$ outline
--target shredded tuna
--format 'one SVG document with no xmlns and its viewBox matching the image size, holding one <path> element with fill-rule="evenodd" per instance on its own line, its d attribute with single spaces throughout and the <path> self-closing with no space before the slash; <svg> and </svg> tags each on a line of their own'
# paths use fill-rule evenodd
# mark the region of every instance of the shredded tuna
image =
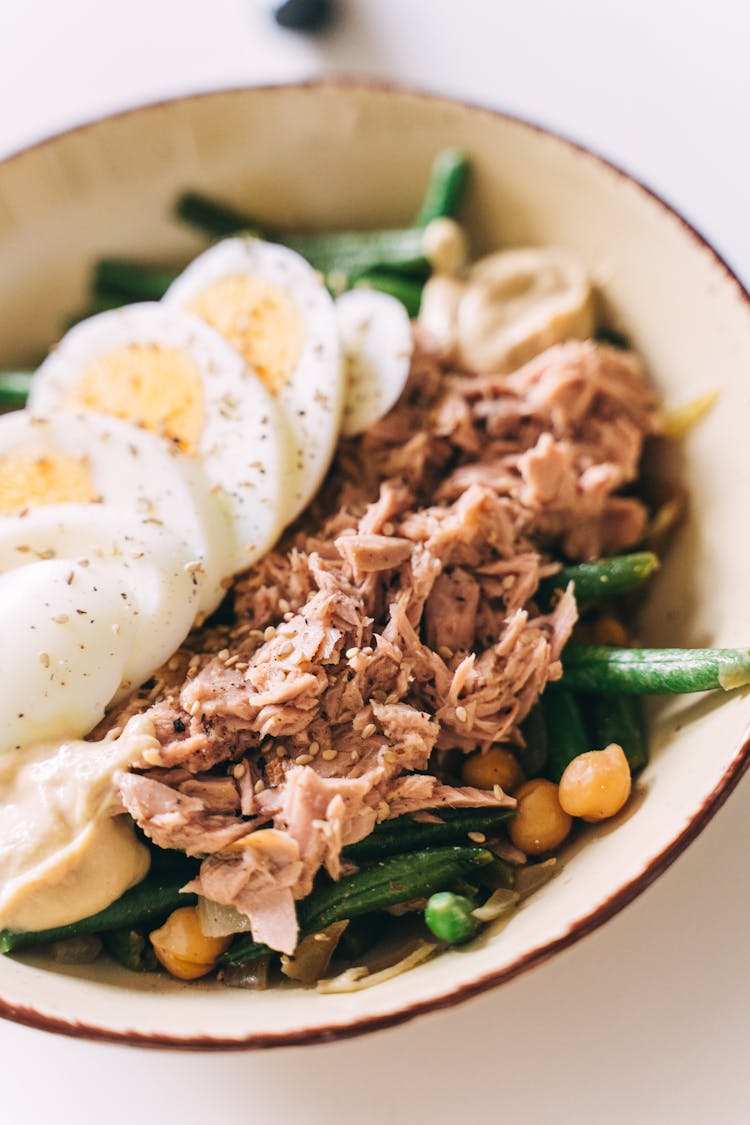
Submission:
<svg viewBox="0 0 750 1125">
<path fill-rule="evenodd" d="M 98 733 L 147 707 L 161 747 L 158 764 L 144 762 L 121 782 L 122 802 L 154 843 L 203 858 L 193 890 L 248 914 L 254 938 L 289 953 L 297 940 L 294 901 L 309 893 L 321 868 L 336 880 L 342 872 L 341 850 L 390 817 L 437 808 L 513 803 L 504 794 L 454 786 L 440 763 L 495 743 L 523 744 L 519 726 L 548 683 L 561 676 L 560 656 L 578 616 L 573 591 L 567 590 L 547 614 L 534 602 L 538 583 L 559 556 L 588 559 L 629 547 L 642 537 L 647 513 L 641 501 L 618 492 L 635 478 L 645 437 L 656 430 L 656 402 L 633 355 L 578 340 L 551 349 L 509 376 L 457 374 L 418 346 L 401 402 L 362 437 L 341 443 L 334 470 L 311 509 L 274 552 L 234 584 L 220 622 L 196 631 L 164 670 L 104 722 Z"/>
</svg>

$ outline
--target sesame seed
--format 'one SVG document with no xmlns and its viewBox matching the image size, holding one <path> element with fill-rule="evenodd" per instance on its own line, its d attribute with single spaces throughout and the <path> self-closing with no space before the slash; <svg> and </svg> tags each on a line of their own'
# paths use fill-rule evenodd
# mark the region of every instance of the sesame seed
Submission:
<svg viewBox="0 0 750 1125">
<path fill-rule="evenodd" d="M 290 611 L 284 612 L 283 618 L 284 622 L 289 622 L 294 618 L 294 614 Z"/>
<path fill-rule="evenodd" d="M 496 800 L 501 801 L 505 799 L 505 794 L 501 786 L 497 784 L 493 785 L 493 794 Z"/>
<path fill-rule="evenodd" d="M 350 647 L 345 653 L 347 660 L 351 660 L 357 656 L 359 651 L 356 647 Z"/>
<path fill-rule="evenodd" d="M 318 741 L 315 740 L 310 743 L 309 748 L 309 752 L 312 757 L 315 757 L 318 753 L 320 749 L 320 745 Z"/>
<path fill-rule="evenodd" d="M 396 764 L 398 760 L 397 756 L 393 751 L 389 749 L 383 753 L 383 760 L 389 764 Z"/>
<path fill-rule="evenodd" d="M 371 737 L 376 733 L 376 726 L 372 723 L 368 723 L 361 732 L 362 739 L 367 739 Z"/>
<path fill-rule="evenodd" d="M 240 779 L 244 775 L 246 767 L 244 762 L 238 762 L 233 768 L 232 773 L 235 779 Z"/>
<path fill-rule="evenodd" d="M 298 756 L 295 760 L 296 764 L 302 765 L 306 765 L 313 761 L 313 757 L 308 753 L 304 753 Z"/>
<path fill-rule="evenodd" d="M 456 716 L 459 722 L 464 723 L 467 721 L 468 715 L 467 709 L 462 705 L 458 705 L 455 709 Z"/>
<path fill-rule="evenodd" d="M 281 614 L 285 614 L 289 612 L 291 607 L 289 602 L 284 598 L 280 598 L 278 604 L 278 608 Z"/>
<path fill-rule="evenodd" d="M 388 521 L 383 524 L 382 531 L 383 535 L 388 536 L 393 536 L 395 529 L 393 522 Z"/>
<path fill-rule="evenodd" d="M 265 790 L 266 786 L 264 780 L 261 778 L 256 781 L 253 788 L 255 794 L 260 794 Z"/>
<path fill-rule="evenodd" d="M 186 675 L 189 680 L 196 677 L 198 670 L 196 665 L 192 667 L 188 667 Z"/>
<path fill-rule="evenodd" d="M 357 750 L 351 750 L 350 757 L 351 761 L 356 763 L 359 759 L 360 756 Z"/>
<path fill-rule="evenodd" d="M 385 703 L 386 705 L 397 703 L 399 699 L 399 693 L 394 691 L 388 694 L 385 699 Z"/>
<path fill-rule="evenodd" d="M 45 668 L 49 668 L 51 663 L 49 654 L 46 652 L 40 652 L 38 655 L 39 663 Z"/>
<path fill-rule="evenodd" d="M 274 626 L 269 625 L 263 632 L 263 637 L 265 641 L 269 641 L 273 639 L 276 635 L 276 630 Z"/>
<path fill-rule="evenodd" d="M 189 668 L 193 668 L 197 669 L 200 663 L 200 656 L 197 654 L 193 654 L 190 659 L 189 664 Z"/>
<path fill-rule="evenodd" d="M 218 655 L 218 659 L 223 662 L 229 658 L 230 654 L 228 649 L 224 648 L 219 651 Z"/>
<path fill-rule="evenodd" d="M 333 761 L 337 756 L 338 753 L 335 749 L 331 748 L 323 751 L 321 757 L 326 761 Z"/>
<path fill-rule="evenodd" d="M 200 700 L 195 699 L 190 706 L 189 710 L 189 714 L 194 717 L 200 713 L 201 709 L 201 704 Z"/>
<path fill-rule="evenodd" d="M 179 657 L 173 656 L 168 663 L 168 669 L 171 671 L 176 671 L 180 665 L 180 661 Z"/>
<path fill-rule="evenodd" d="M 238 664 L 240 657 L 238 653 L 232 656 L 227 658 L 224 662 L 225 667 L 228 668 L 232 667 Z"/>
<path fill-rule="evenodd" d="M 70 619 L 68 614 L 59 614 L 52 617 L 53 623 L 60 624 L 64 624 L 68 623 Z"/>
<path fill-rule="evenodd" d="M 486 836 L 484 833 L 477 831 L 472 831 L 467 834 L 469 839 L 478 844 L 486 843 Z"/>
<path fill-rule="evenodd" d="M 328 936 L 325 932 L 320 932 L 313 935 L 313 940 L 320 942 L 325 942 L 329 940 Z"/>
<path fill-rule="evenodd" d="M 453 651 L 447 646 L 443 645 L 438 649 L 438 653 L 443 660 L 447 662 L 451 660 L 453 656 Z"/>
<path fill-rule="evenodd" d="M 144 557 L 144 553 L 145 552 L 141 551 L 134 550 L 129 552 L 129 555 L 132 559 L 137 560 Z"/>
<path fill-rule="evenodd" d="M 291 654 L 294 650 L 294 644 L 290 641 L 284 641 L 277 651 L 277 655 L 279 658 L 283 658 Z"/>
<path fill-rule="evenodd" d="M 286 755 L 286 748 L 282 745 L 275 747 L 275 754 L 278 760 L 283 759 Z"/>
<path fill-rule="evenodd" d="M 199 560 L 192 560 L 184 565 L 184 572 L 191 574 L 199 572 L 203 570 L 203 563 Z"/>
</svg>

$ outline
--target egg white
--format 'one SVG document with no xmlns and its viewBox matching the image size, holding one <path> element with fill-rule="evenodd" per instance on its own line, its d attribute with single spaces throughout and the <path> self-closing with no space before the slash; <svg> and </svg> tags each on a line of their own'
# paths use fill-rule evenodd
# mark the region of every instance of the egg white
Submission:
<svg viewBox="0 0 750 1125">
<path fill-rule="evenodd" d="M 365 431 L 392 408 L 400 396 L 408 378 L 413 348 L 411 323 L 403 303 L 388 294 L 374 290 L 355 289 L 340 295 L 335 304 L 337 322 L 347 375 L 346 396 L 342 422 L 342 433 L 348 437 Z"/>
<path fill-rule="evenodd" d="M 214 604 L 220 597 L 219 581 L 250 566 L 274 543 L 284 522 L 287 503 L 289 440 L 283 415 L 260 381 L 225 341 L 199 319 L 160 303 L 142 303 L 100 314 L 75 326 L 39 368 L 32 382 L 29 410 L 48 414 L 75 400 L 77 384 L 90 365 L 109 353 L 134 345 L 156 345 L 182 352 L 192 360 L 200 376 L 203 398 L 203 419 L 196 449 L 190 457 L 158 435 L 146 434 L 147 439 L 169 449 L 198 500 L 204 522 L 210 524 L 203 550 L 207 572 L 216 579 Z M 172 510 L 171 520 L 182 527 L 182 512 L 179 506 Z M 220 517 L 207 515 L 218 506 Z"/>
<path fill-rule="evenodd" d="M 306 506 L 317 491 L 330 464 L 338 438 L 344 392 L 342 363 L 333 303 L 319 275 L 304 258 L 288 248 L 249 237 L 237 237 L 217 243 L 193 261 L 171 286 L 162 301 L 171 307 L 187 308 L 214 284 L 231 277 L 259 279 L 283 290 L 302 321 L 302 337 L 299 357 L 287 380 L 276 391 L 275 399 L 283 412 L 291 432 L 293 459 L 288 468 L 287 489 L 289 497 L 284 522 L 291 522 Z"/>
</svg>

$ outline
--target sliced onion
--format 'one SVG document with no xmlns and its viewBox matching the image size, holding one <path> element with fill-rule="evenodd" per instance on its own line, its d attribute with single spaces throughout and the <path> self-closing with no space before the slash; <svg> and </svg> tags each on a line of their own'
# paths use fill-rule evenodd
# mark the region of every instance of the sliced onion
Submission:
<svg viewBox="0 0 750 1125">
<path fill-rule="evenodd" d="M 342 921 L 333 924 L 322 931 L 308 936 L 300 942 L 293 956 L 281 955 L 281 972 L 289 978 L 304 984 L 315 984 L 326 972 L 341 936 L 348 925 L 348 921 Z"/>
<path fill-rule="evenodd" d="M 429 958 L 439 948 L 436 944 L 420 942 L 409 954 L 396 963 L 372 974 L 363 966 L 348 969 L 335 977 L 319 981 L 317 985 L 318 992 L 326 994 L 355 992 L 375 986 L 408 971 Z"/>
<path fill-rule="evenodd" d="M 267 955 L 244 965 L 229 965 L 221 971 L 219 978 L 225 986 L 230 987 L 254 990 L 265 990 L 268 986 L 268 981 L 271 957 Z"/>
<path fill-rule="evenodd" d="M 486 923 L 493 921 L 500 917 L 513 911 L 520 901 L 520 896 L 516 891 L 505 889 L 498 889 L 488 898 L 484 904 L 471 912 L 473 917 L 479 922 Z"/>
<path fill-rule="evenodd" d="M 524 900 L 549 881 L 556 873 L 556 866 L 557 862 L 555 858 L 551 858 L 541 863 L 525 866 L 516 872 L 515 886 L 520 902 Z"/>
<path fill-rule="evenodd" d="M 248 916 L 240 912 L 233 906 L 220 904 L 208 899 L 198 896 L 197 910 L 200 927 L 206 937 L 222 937 L 237 933 L 250 931 L 250 920 Z"/>
</svg>

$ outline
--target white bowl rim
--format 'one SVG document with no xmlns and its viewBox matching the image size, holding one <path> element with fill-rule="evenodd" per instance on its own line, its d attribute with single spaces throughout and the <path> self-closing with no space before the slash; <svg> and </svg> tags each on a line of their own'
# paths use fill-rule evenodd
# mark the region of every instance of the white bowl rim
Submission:
<svg viewBox="0 0 750 1125">
<path fill-rule="evenodd" d="M 690 845 L 726 801 L 750 765 L 750 730 L 738 747 L 725 772 L 679 834 L 634 876 L 588 913 L 576 919 L 565 933 L 528 950 L 508 965 L 433 996 L 383 1014 L 353 1018 L 348 1022 L 227 1038 L 215 1036 L 173 1036 L 133 1031 L 116 1031 L 95 1024 L 57 1018 L 29 1006 L 6 1003 L 0 996 L 0 1017 L 36 1029 L 72 1037 L 143 1048 L 200 1051 L 224 1051 L 307 1045 L 342 1040 L 402 1024 L 420 1015 L 456 1006 L 537 966 L 603 925 L 653 883 Z M 172 105 L 224 96 L 327 89 L 400 95 L 479 112 L 551 138 L 584 155 L 636 187 L 680 224 L 683 230 L 714 262 L 750 309 L 750 293 L 723 256 L 698 229 L 650 185 L 586 144 L 523 116 L 481 103 L 394 81 L 344 75 L 278 83 L 222 86 L 145 102 L 84 121 L 45 136 L 0 158 L 0 168 L 56 141 L 103 124 Z"/>
</svg>

